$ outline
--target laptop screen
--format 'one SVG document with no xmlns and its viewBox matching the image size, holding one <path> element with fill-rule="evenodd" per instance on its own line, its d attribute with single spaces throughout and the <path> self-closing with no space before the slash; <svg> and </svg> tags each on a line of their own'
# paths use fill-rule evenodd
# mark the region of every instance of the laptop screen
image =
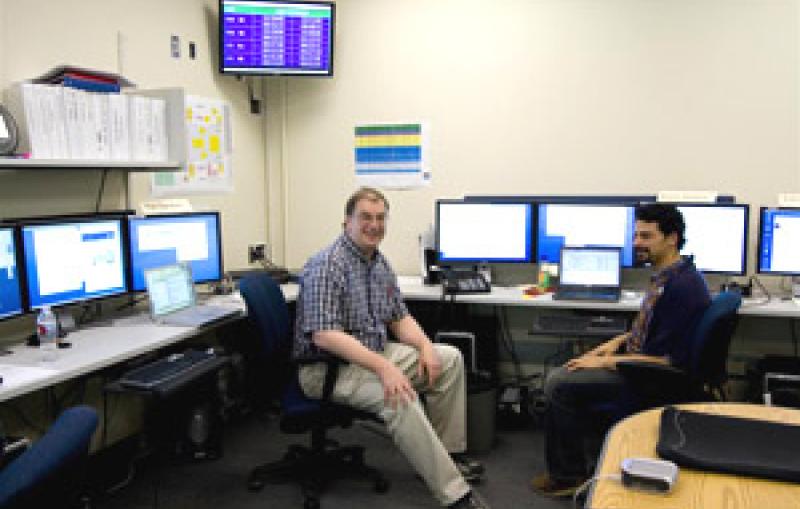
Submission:
<svg viewBox="0 0 800 509">
<path fill-rule="evenodd" d="M 600 286 L 611 287 L 620 285 L 620 272 L 621 250 L 616 248 L 595 248 L 563 247 L 561 255 L 559 275 L 561 285 Z"/>
<path fill-rule="evenodd" d="M 152 317 L 159 317 L 195 305 L 195 296 L 191 270 L 188 264 L 182 263 L 154 268 L 145 270 L 144 274 L 151 310 Z"/>
</svg>

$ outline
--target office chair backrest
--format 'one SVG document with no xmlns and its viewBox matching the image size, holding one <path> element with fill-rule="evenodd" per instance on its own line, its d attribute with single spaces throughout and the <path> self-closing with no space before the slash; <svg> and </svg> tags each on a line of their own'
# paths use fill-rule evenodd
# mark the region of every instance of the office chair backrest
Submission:
<svg viewBox="0 0 800 509">
<path fill-rule="evenodd" d="M 738 321 L 737 311 L 741 304 L 741 295 L 735 292 L 725 291 L 715 296 L 707 310 L 703 314 L 694 332 L 691 345 L 692 349 L 690 373 L 696 382 L 708 384 L 712 387 L 719 388 L 727 380 L 727 359 L 730 342 Z"/>
<path fill-rule="evenodd" d="M 93 408 L 86 406 L 76 406 L 66 410 L 54 421 L 45 434 L 20 456 L 15 459 L 0 472 L 0 507 L 36 507 L 47 501 L 55 503 L 54 507 L 68 507 L 68 502 L 62 498 L 61 489 L 54 489 L 54 486 L 69 490 L 76 487 L 64 485 L 73 481 L 65 478 L 67 474 L 75 474 L 79 462 L 88 456 L 89 444 L 98 422 L 97 412 Z"/>
<path fill-rule="evenodd" d="M 260 334 L 265 355 L 270 356 L 287 354 L 292 345 L 290 317 L 287 304 L 279 285 L 269 276 L 265 274 L 248 275 L 240 281 L 240 292 L 246 304 L 249 316 L 255 324 Z"/>
<path fill-rule="evenodd" d="M 257 355 L 259 368 L 257 376 L 259 384 L 263 384 L 262 390 L 258 391 L 258 397 L 263 404 L 269 402 L 273 396 L 280 395 L 295 376 L 296 366 L 291 361 L 292 339 L 292 327 L 288 306 L 279 285 L 267 274 L 248 275 L 240 281 L 239 290 L 247 306 L 248 316 L 255 327 L 259 341 Z"/>
</svg>

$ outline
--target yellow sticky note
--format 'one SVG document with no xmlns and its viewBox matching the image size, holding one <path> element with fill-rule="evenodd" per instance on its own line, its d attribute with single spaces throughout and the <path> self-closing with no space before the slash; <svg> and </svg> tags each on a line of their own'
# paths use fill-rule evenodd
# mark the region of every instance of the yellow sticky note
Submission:
<svg viewBox="0 0 800 509">
<path fill-rule="evenodd" d="M 186 110 L 186 118 L 187 120 L 191 120 L 193 114 L 192 109 L 191 107 L 187 107 Z"/>
<path fill-rule="evenodd" d="M 220 141 L 219 136 L 215 135 L 211 135 L 210 137 L 209 135 L 209 151 L 213 153 L 219 153 L 220 145 Z"/>
<path fill-rule="evenodd" d="M 193 138 L 192 141 L 192 147 L 198 149 L 204 148 L 205 144 L 204 139 L 202 138 Z"/>
<path fill-rule="evenodd" d="M 203 159 L 207 159 L 208 157 L 208 153 L 204 151 L 205 152 L 202 152 L 200 156 L 202 160 Z"/>
<path fill-rule="evenodd" d="M 199 130 L 198 128 L 199 133 L 204 135 L 206 132 L 206 128 L 201 126 L 200 125 Z"/>
<path fill-rule="evenodd" d="M 194 164 L 189 164 L 187 174 L 188 172 L 189 177 L 194 177 L 196 173 L 196 168 Z"/>
</svg>

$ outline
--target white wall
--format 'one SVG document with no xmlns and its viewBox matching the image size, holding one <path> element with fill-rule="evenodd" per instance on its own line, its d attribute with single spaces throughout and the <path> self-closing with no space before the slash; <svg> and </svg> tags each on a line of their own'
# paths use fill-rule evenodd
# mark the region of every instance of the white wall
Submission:
<svg viewBox="0 0 800 509">
<path fill-rule="evenodd" d="M 225 266 L 230 269 L 247 266 L 246 249 L 248 244 L 267 239 L 264 117 L 250 114 L 245 85 L 232 77 L 219 75 L 217 71 L 217 0 L 3 0 L 0 5 L 0 88 L 5 89 L 11 82 L 34 77 L 59 64 L 69 64 L 121 73 L 142 88 L 183 87 L 187 93 L 230 101 L 233 110 L 234 172 L 234 194 L 190 198 L 196 208 L 222 211 Z M 99 171 L 0 172 L 0 218 L 7 217 L 93 211 L 101 175 Z M 109 176 L 103 201 L 104 210 L 118 208 L 125 204 L 123 173 L 113 172 Z M 149 198 L 149 174 L 138 174 L 131 177 L 131 206 Z M 181 36 L 181 59 L 170 58 L 169 46 L 171 34 Z M 188 41 L 197 43 L 197 60 L 188 59 Z"/>
<path fill-rule="evenodd" d="M 270 150 L 283 151 L 280 170 L 287 181 L 287 266 L 296 267 L 339 232 L 344 201 L 356 184 L 353 169 L 353 126 L 359 122 L 424 120 L 432 127 L 433 184 L 429 189 L 388 192 L 393 212 L 384 248 L 399 273 L 418 273 L 416 237 L 432 220 L 434 199 L 469 194 L 586 194 L 651 193 L 664 189 L 714 189 L 756 206 L 775 203 L 777 193 L 798 190 L 798 8 L 796 0 L 403 0 L 338 0 L 335 79 L 289 79 L 285 122 L 287 127 L 285 143 L 269 137 Z"/>
</svg>

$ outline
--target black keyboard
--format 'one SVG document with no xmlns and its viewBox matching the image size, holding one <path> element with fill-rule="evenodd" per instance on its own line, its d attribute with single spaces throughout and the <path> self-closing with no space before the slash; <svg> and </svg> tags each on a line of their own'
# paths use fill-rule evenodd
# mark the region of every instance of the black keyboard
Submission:
<svg viewBox="0 0 800 509">
<path fill-rule="evenodd" d="M 615 302 L 619 300 L 620 296 L 618 292 L 601 291 L 595 290 L 558 290 L 554 296 L 554 300 L 601 301 Z"/>
<path fill-rule="evenodd" d="M 124 374 L 118 382 L 124 387 L 142 389 L 153 389 L 185 375 L 204 372 L 206 367 L 214 363 L 218 356 L 211 350 L 188 350 L 182 353 L 173 354 L 132 370 Z"/>
<path fill-rule="evenodd" d="M 616 335 L 621 334 L 627 331 L 627 320 L 623 317 L 618 317 L 579 315 L 544 315 L 538 317 L 534 323 L 532 332 L 538 334 L 545 334 L 549 333 L 561 335 L 565 334 L 588 335 Z"/>
</svg>

